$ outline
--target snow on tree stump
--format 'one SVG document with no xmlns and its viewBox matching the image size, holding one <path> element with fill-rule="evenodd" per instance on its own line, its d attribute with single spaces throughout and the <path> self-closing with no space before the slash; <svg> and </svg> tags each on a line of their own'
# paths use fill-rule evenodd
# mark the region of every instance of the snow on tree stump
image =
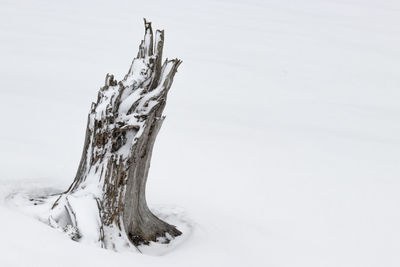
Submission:
<svg viewBox="0 0 400 267">
<path fill-rule="evenodd" d="M 116 81 L 113 75 L 106 74 L 105 85 L 99 91 L 97 101 L 92 104 L 88 118 L 87 127 L 82 156 L 75 179 L 67 190 L 58 196 L 51 208 L 49 219 L 49 225 L 67 231 L 73 240 L 84 240 L 98 244 L 106 248 L 117 249 L 121 246 L 125 246 L 149 244 L 150 241 L 167 243 L 181 233 L 176 227 L 165 222 L 154 215 L 147 206 L 145 195 L 145 189 L 154 142 L 165 117 L 162 114 L 166 103 L 167 95 L 178 67 L 181 63 L 179 59 L 165 60 L 162 64 L 162 54 L 164 39 L 164 31 L 158 29 L 154 35 L 150 22 L 145 21 L 145 31 L 144 40 L 140 43 L 138 55 L 133 61 L 128 72 L 122 81 Z"/>
</svg>

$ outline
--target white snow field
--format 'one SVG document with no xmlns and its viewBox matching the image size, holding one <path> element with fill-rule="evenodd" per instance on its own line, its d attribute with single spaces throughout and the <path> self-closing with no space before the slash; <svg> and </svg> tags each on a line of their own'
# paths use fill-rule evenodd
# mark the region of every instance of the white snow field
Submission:
<svg viewBox="0 0 400 267">
<path fill-rule="evenodd" d="M 88 1 L 68 0 L 58 1 L 0 0 L 0 258 L 0 266 L 204 266 L 383 267 L 400 267 L 400 0 L 315 0 L 293 1 L 288 0 L 158 1 Z M 148 205 L 168 221 L 183 226 L 185 235 L 168 246 L 144 248 L 143 254 L 136 252 L 116 252 L 72 241 L 64 234 L 39 221 L 25 205 L 29 196 L 65 190 L 73 180 L 81 154 L 88 111 L 107 73 L 113 73 L 119 81 L 126 74 L 144 33 L 143 16 L 153 22 L 154 27 L 166 30 L 164 55 L 170 58 L 177 57 L 183 60 L 171 89 L 165 112 L 167 116 L 156 143 L 147 188 Z"/>
</svg>

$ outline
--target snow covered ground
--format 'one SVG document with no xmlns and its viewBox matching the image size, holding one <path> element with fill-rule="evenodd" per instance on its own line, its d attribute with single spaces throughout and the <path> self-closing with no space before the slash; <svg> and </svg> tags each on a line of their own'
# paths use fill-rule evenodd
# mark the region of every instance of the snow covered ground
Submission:
<svg viewBox="0 0 400 267">
<path fill-rule="evenodd" d="M 400 266 L 400 49 L 400 2 L 396 0 L 370 0 L 292 1 L 288 0 L 154 1 L 60 1 L 0 0 L 0 212 L 0 266 L 172 266 L 272 266 L 337 267 Z M 184 220 L 189 229 L 184 240 L 161 256 L 128 252 L 117 253 L 74 242 L 14 206 L 22 191 L 37 194 L 66 189 L 74 177 L 82 149 L 87 112 L 108 71 L 122 80 L 143 36 L 143 16 L 152 21 L 155 28 L 160 27 L 166 30 L 165 55 L 184 60 L 171 89 L 165 114 L 167 118 L 156 142 L 147 190 L 149 206 L 162 214 L 172 214 L 171 219 Z"/>
</svg>

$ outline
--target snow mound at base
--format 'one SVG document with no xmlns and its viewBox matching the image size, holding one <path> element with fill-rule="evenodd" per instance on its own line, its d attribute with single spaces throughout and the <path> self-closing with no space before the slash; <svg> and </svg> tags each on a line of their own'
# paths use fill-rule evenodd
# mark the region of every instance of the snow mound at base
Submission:
<svg viewBox="0 0 400 267">
<path fill-rule="evenodd" d="M 15 209 L 44 223 L 51 226 L 51 220 L 49 220 L 49 216 L 52 205 L 56 200 L 61 192 L 61 190 L 50 187 L 43 187 L 36 183 L 33 190 L 30 184 L 30 189 L 19 186 L 18 187 L 9 186 L 9 192 L 5 194 L 5 204 L 10 208 Z M 191 235 L 194 224 L 188 217 L 183 208 L 169 205 L 158 205 L 151 211 L 159 218 L 177 227 L 183 234 L 166 243 L 160 239 L 159 242 L 150 242 L 150 245 L 142 245 L 135 248 L 127 246 L 119 246 L 114 249 L 119 252 L 126 251 L 139 252 L 145 254 L 155 256 L 162 256 L 172 251 L 182 244 Z M 67 227 L 64 229 L 57 229 L 63 231 L 68 238 L 74 239 L 73 229 Z M 77 241 L 95 246 L 99 245 L 91 242 L 85 242 L 86 238 L 84 238 Z"/>
</svg>

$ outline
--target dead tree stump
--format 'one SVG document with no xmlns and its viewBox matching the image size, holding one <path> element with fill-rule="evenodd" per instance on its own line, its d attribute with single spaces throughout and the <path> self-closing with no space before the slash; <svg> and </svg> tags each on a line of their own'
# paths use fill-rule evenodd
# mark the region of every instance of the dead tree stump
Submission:
<svg viewBox="0 0 400 267">
<path fill-rule="evenodd" d="M 144 38 L 139 47 L 139 51 L 132 63 L 128 72 L 122 81 L 115 80 L 114 76 L 107 74 L 105 80 L 105 85 L 100 89 L 96 102 L 92 103 L 88 119 L 83 151 L 75 179 L 68 189 L 60 195 L 52 206 L 49 222 L 52 226 L 70 230 L 72 238 L 77 240 L 84 239 L 94 242 L 99 242 L 103 247 L 114 248 L 129 243 L 136 246 L 154 241 L 168 242 L 173 238 L 182 234 L 175 227 L 157 218 L 150 210 L 146 202 L 145 190 L 154 143 L 164 119 L 163 112 L 166 103 L 167 95 L 178 67 L 181 63 L 179 59 L 165 60 L 162 64 L 162 53 L 164 41 L 164 31 L 157 29 L 154 35 L 150 22 L 145 21 L 145 33 Z"/>
</svg>

